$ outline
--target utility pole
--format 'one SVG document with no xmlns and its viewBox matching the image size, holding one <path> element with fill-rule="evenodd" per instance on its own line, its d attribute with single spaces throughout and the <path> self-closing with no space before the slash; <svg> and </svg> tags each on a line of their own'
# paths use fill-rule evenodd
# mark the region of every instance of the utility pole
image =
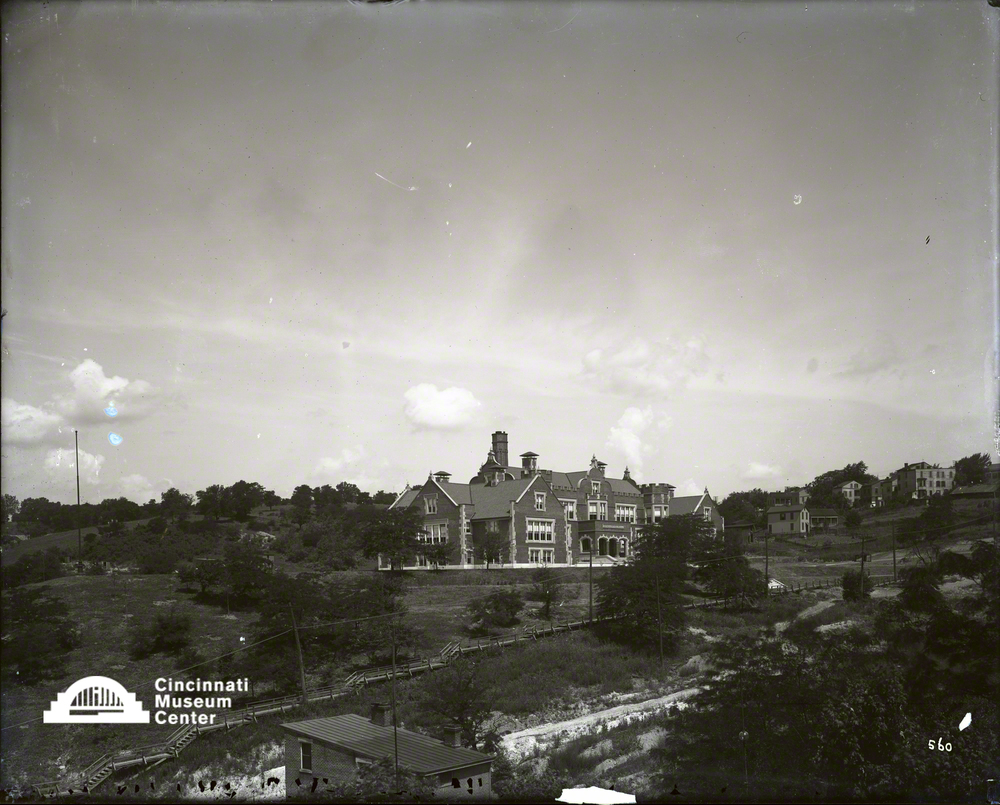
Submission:
<svg viewBox="0 0 1000 805">
<path fill-rule="evenodd" d="M 77 570 L 81 572 L 83 568 L 82 555 L 82 536 L 80 516 L 80 496 L 79 463 L 78 431 L 74 429 L 76 458 L 75 462 L 76 474 L 77 503 L 76 514 L 78 537 L 78 557 Z"/>
<path fill-rule="evenodd" d="M 396 634 L 395 615 L 390 620 L 391 627 L 392 643 L 392 670 L 391 693 L 391 701 L 394 745 L 394 770 L 395 790 L 399 790 L 398 736 L 397 731 L 396 702 L 395 690 L 396 686 Z"/>
<path fill-rule="evenodd" d="M 895 520 L 891 524 L 891 537 L 892 543 L 893 565 L 893 581 L 896 582 L 897 578 L 896 554 L 895 537 Z"/>
<path fill-rule="evenodd" d="M 764 535 L 765 547 L 765 575 L 767 590 L 767 595 L 769 595 L 770 586 L 769 585 L 769 562 L 768 539 L 769 534 L 765 531 Z"/>
<path fill-rule="evenodd" d="M 865 586 L 864 568 L 865 560 L 865 548 L 864 535 L 862 532 L 861 537 L 861 557 L 860 592 L 861 600 L 864 600 L 866 591 Z"/>
<path fill-rule="evenodd" d="M 661 667 L 664 661 L 663 648 L 662 623 L 661 616 L 660 588 L 659 581 L 659 575 L 657 572 L 656 581 L 657 607 L 658 642 L 659 640 L 659 656 Z"/>
<path fill-rule="evenodd" d="M 292 619 L 295 641 L 297 650 L 300 675 L 300 680 L 302 692 L 302 703 L 305 707 L 308 701 L 306 687 L 303 656 L 301 646 L 298 629 L 294 613 L 294 608 L 291 603 L 289 606 Z"/>
</svg>

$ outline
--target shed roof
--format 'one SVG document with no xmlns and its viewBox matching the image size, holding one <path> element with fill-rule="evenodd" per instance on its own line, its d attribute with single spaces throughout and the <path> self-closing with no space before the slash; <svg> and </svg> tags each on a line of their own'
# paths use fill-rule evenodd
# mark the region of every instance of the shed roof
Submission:
<svg viewBox="0 0 1000 805">
<path fill-rule="evenodd" d="M 294 734 L 346 749 L 358 755 L 375 760 L 394 756 L 394 731 L 392 727 L 382 727 L 356 714 L 348 714 L 339 716 L 282 724 L 282 728 Z M 494 757 L 463 747 L 451 747 L 430 737 L 399 728 L 397 730 L 399 762 L 420 774 L 427 774 L 451 770 L 491 761 Z"/>
<path fill-rule="evenodd" d="M 965 486 L 954 489 L 951 493 L 952 497 L 965 495 L 992 494 L 998 492 L 998 482 L 989 482 L 985 483 Z"/>
</svg>

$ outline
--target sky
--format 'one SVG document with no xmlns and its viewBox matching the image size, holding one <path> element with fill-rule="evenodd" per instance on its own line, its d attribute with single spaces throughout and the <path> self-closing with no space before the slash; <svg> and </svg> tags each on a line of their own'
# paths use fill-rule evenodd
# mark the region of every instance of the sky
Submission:
<svg viewBox="0 0 1000 805">
<path fill-rule="evenodd" d="M 595 454 L 614 476 L 675 485 L 678 494 L 781 488 L 860 460 L 881 477 L 910 461 L 943 463 L 979 451 L 996 456 L 998 13 L 971 2 L 599 3 L 39 3 L 4 6 L 2 56 L 2 486 L 6 494 L 75 502 L 74 428 L 79 432 L 82 500 L 124 496 L 141 503 L 174 486 L 187 493 L 244 478 L 288 496 L 295 486 L 350 481 L 367 490 L 399 491 L 441 469 L 465 482 L 485 459 L 494 429 L 508 432 L 511 459 L 530 449 L 549 470 L 585 470 Z"/>
</svg>

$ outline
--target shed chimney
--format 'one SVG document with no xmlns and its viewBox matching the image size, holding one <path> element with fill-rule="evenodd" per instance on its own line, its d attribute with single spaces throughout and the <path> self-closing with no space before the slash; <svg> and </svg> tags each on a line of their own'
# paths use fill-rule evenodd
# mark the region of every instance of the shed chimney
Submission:
<svg viewBox="0 0 1000 805">
<path fill-rule="evenodd" d="M 388 715 L 388 709 L 383 703 L 373 703 L 371 707 L 371 720 L 374 725 L 385 727 L 390 725 Z"/>
<path fill-rule="evenodd" d="M 445 746 L 454 747 L 461 747 L 461 727 L 452 725 L 444 727 L 442 741 Z"/>
<path fill-rule="evenodd" d="M 492 434 L 492 450 L 498 463 L 505 467 L 509 466 L 508 457 L 508 433 L 501 431 L 497 431 Z"/>
</svg>

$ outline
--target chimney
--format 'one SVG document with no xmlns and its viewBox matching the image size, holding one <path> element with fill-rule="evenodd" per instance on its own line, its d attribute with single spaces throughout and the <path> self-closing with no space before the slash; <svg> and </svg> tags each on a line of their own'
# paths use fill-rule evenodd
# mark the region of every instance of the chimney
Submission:
<svg viewBox="0 0 1000 805">
<path fill-rule="evenodd" d="M 492 434 L 492 450 L 498 463 L 504 467 L 508 467 L 508 433 L 501 431 L 497 431 Z"/>
<path fill-rule="evenodd" d="M 439 471 L 433 475 L 434 479 L 439 482 L 448 482 L 451 476 L 451 474 L 445 471 Z"/>
<path fill-rule="evenodd" d="M 461 747 L 461 727 L 452 725 L 444 727 L 442 741 L 445 746 L 452 747 Z"/>
<path fill-rule="evenodd" d="M 529 451 L 521 455 L 522 461 L 522 477 L 528 477 L 537 474 L 537 454 Z"/>
<path fill-rule="evenodd" d="M 388 716 L 388 709 L 384 704 L 378 703 L 373 703 L 371 707 L 371 720 L 374 725 L 384 727 L 391 726 L 390 721 L 391 720 Z"/>
<path fill-rule="evenodd" d="M 606 467 L 608 465 L 604 462 L 597 462 L 597 466 L 601 476 L 604 476 Z"/>
</svg>

